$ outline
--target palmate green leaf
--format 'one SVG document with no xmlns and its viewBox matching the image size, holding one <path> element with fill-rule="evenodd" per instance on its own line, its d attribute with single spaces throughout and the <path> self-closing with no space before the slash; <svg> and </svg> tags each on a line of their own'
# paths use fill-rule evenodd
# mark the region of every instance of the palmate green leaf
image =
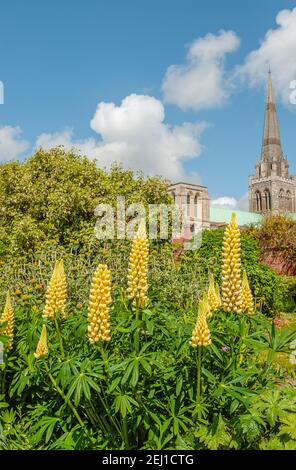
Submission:
<svg viewBox="0 0 296 470">
<path fill-rule="evenodd" d="M 226 393 L 237 400 L 245 405 L 245 407 L 248 407 L 250 405 L 250 401 L 244 397 L 244 395 L 236 391 L 232 388 L 227 387 L 226 389 Z"/>
<path fill-rule="evenodd" d="M 133 388 L 137 385 L 139 378 L 140 370 L 140 366 L 143 371 L 149 375 L 151 375 L 152 371 L 151 365 L 149 363 L 150 360 L 154 365 L 158 366 L 158 363 L 154 360 L 154 355 L 150 354 L 144 354 L 140 355 L 143 350 L 138 355 L 131 358 L 123 362 L 117 367 L 113 367 L 108 370 L 111 371 L 115 371 L 122 367 L 126 368 L 120 384 L 124 385 L 128 382 Z"/>
<path fill-rule="evenodd" d="M 110 394 L 111 393 L 118 387 L 118 386 L 121 381 L 121 376 L 117 377 L 109 384 L 108 390 Z"/>
<path fill-rule="evenodd" d="M 193 444 L 194 443 L 188 440 L 190 439 L 185 439 L 180 436 L 177 436 L 175 444 L 175 450 L 194 450 Z"/>
<path fill-rule="evenodd" d="M 49 449 L 54 450 L 61 450 L 59 449 L 68 450 L 75 450 L 76 446 L 76 443 L 73 438 L 73 433 L 75 432 L 76 428 L 75 426 L 74 428 L 72 428 L 70 432 L 66 432 L 50 445 Z M 79 428 L 80 430 L 80 426 L 76 427 Z"/>
<path fill-rule="evenodd" d="M 130 383 L 132 387 L 135 387 L 137 385 L 139 377 L 139 361 L 135 361 L 134 364 L 133 368 L 132 375 Z"/>
<path fill-rule="evenodd" d="M 261 434 L 261 429 L 266 428 L 266 424 L 260 413 L 251 409 L 250 412 L 239 417 L 239 422 L 238 426 L 247 441 L 251 443 Z"/>
<path fill-rule="evenodd" d="M 153 419 L 158 426 L 161 426 L 161 422 L 158 416 L 154 413 L 150 411 L 148 411 L 149 416 Z"/>
<path fill-rule="evenodd" d="M 176 396 L 177 398 L 180 394 L 182 390 L 183 383 L 183 379 L 182 375 L 180 375 L 177 377 L 176 388 Z"/>
<path fill-rule="evenodd" d="M 69 357 L 69 359 L 63 362 L 59 368 L 58 377 L 59 382 L 60 382 L 63 388 L 68 385 L 71 381 L 71 379 L 79 373 L 77 367 L 74 365 L 76 361 L 76 357 L 71 359 Z"/>
<path fill-rule="evenodd" d="M 236 412 L 237 408 L 239 407 L 240 403 L 236 398 L 235 400 L 233 400 L 230 406 L 230 407 L 229 411 L 231 415 Z"/>
<path fill-rule="evenodd" d="M 209 371 L 205 368 L 203 366 L 202 371 L 202 373 L 206 376 L 209 382 L 213 384 L 217 383 L 218 379 Z"/>
<path fill-rule="evenodd" d="M 130 377 L 136 364 L 137 368 L 138 366 L 138 361 L 137 359 L 133 359 L 129 364 L 123 376 L 121 381 L 122 385 L 123 385 L 128 381 Z"/>
<path fill-rule="evenodd" d="M 279 430 L 279 435 L 283 435 L 286 434 L 296 441 L 296 413 L 285 413 L 280 419 L 281 424 Z"/>
<path fill-rule="evenodd" d="M 143 357 L 141 358 L 140 358 L 139 362 L 142 367 L 147 373 L 149 375 L 151 375 L 152 371 L 151 367 L 147 360 Z"/>
<path fill-rule="evenodd" d="M 260 442 L 259 447 L 260 450 L 296 450 L 296 442 L 293 440 L 287 442 L 283 442 L 280 438 L 276 436 L 273 436 L 269 439 L 264 439 Z"/>
<path fill-rule="evenodd" d="M 224 358 L 222 354 L 214 343 L 212 342 L 210 346 L 210 348 L 214 353 L 220 361 L 222 363 L 224 362 Z"/>
<path fill-rule="evenodd" d="M 203 443 L 208 449 L 213 450 L 217 450 L 221 448 L 230 448 L 234 446 L 234 442 L 232 441 L 232 437 L 228 431 L 225 423 L 221 415 L 219 415 L 218 419 L 216 418 L 211 426 L 207 426 L 201 425 L 198 431 L 195 432 L 195 435 L 199 442 Z"/>
<path fill-rule="evenodd" d="M 34 443 L 35 444 L 37 444 L 41 441 L 45 433 L 45 443 L 49 442 L 56 426 L 60 420 L 58 417 L 54 417 L 46 416 L 40 419 L 37 424 L 33 427 L 33 431 L 38 431 L 33 435 L 32 439 Z"/>
<path fill-rule="evenodd" d="M 20 373 L 16 374 L 12 382 L 9 392 L 10 397 L 12 397 L 15 393 L 17 396 L 21 396 L 26 387 L 30 386 L 31 379 L 30 375 L 26 375 L 25 373 L 19 372 Z"/>
<path fill-rule="evenodd" d="M 77 377 L 74 378 L 69 388 L 67 396 L 70 399 L 74 395 L 74 402 L 77 407 L 80 401 L 83 396 L 86 400 L 91 400 L 91 389 L 92 389 L 99 393 L 100 389 L 99 385 L 95 383 L 92 377 L 88 376 L 84 373 L 80 373 Z"/>
<path fill-rule="evenodd" d="M 137 406 L 139 406 L 138 405 L 137 401 L 133 399 L 130 395 L 124 394 L 120 394 L 115 398 L 114 403 L 115 410 L 116 414 L 119 410 L 123 418 L 125 418 L 127 414 L 131 414 L 132 412 L 132 405 Z"/>
<path fill-rule="evenodd" d="M 286 397 L 281 395 L 281 390 L 267 390 L 267 391 L 258 396 L 253 399 L 252 408 L 256 410 L 262 414 L 268 422 L 270 426 L 274 426 L 284 415 L 285 417 L 287 412 L 296 413 L 296 401 L 295 397 Z"/>
</svg>

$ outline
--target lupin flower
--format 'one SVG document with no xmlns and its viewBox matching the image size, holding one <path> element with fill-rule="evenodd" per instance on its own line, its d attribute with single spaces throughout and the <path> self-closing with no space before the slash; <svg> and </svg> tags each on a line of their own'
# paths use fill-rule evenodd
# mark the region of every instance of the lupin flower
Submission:
<svg viewBox="0 0 296 470">
<path fill-rule="evenodd" d="M 202 304 L 204 312 L 205 312 L 206 317 L 208 317 L 212 316 L 212 312 L 207 292 L 204 292 L 201 299 Z"/>
<path fill-rule="evenodd" d="M 222 303 L 220 292 L 220 288 L 218 283 L 217 282 L 215 287 L 216 291 L 216 295 L 218 303 L 218 307 L 221 307 Z"/>
<path fill-rule="evenodd" d="M 35 358 L 39 359 L 40 358 L 43 356 L 48 354 L 47 337 L 47 333 L 46 326 L 47 325 L 43 324 L 41 333 L 40 338 L 37 345 L 36 350 L 34 354 Z"/>
<path fill-rule="evenodd" d="M 148 271 L 148 257 L 149 255 L 148 242 L 144 224 L 141 224 L 136 235 L 133 240 L 129 261 L 128 274 L 128 287 L 127 292 L 128 298 L 132 300 L 135 307 L 141 309 L 146 307 L 148 300 L 147 294 L 148 288 L 148 283 L 147 279 Z"/>
<path fill-rule="evenodd" d="M 208 295 L 207 295 L 210 308 L 211 312 L 212 312 L 216 311 L 219 307 L 220 305 L 219 298 L 217 295 L 217 291 L 215 285 L 214 277 L 212 273 L 210 276 L 210 281 L 208 291 Z"/>
<path fill-rule="evenodd" d="M 47 288 L 46 297 L 46 301 L 45 308 L 43 313 L 43 317 L 48 318 L 54 319 L 56 313 L 59 312 L 63 320 L 66 318 L 66 314 L 65 310 L 67 295 L 67 287 L 66 276 L 65 276 L 63 260 L 59 260 L 61 261 L 56 261 L 52 276 Z"/>
<path fill-rule="evenodd" d="M 95 343 L 100 340 L 109 341 L 110 339 L 110 320 L 109 316 L 111 300 L 111 277 L 110 272 L 106 264 L 99 264 L 93 276 L 90 292 L 89 306 L 88 311 L 88 338 L 91 343 Z"/>
<path fill-rule="evenodd" d="M 250 288 L 246 271 L 244 270 L 243 274 L 242 285 L 242 311 L 250 314 L 254 313 L 254 305 L 252 293 Z"/>
<path fill-rule="evenodd" d="M 199 307 L 197 321 L 196 325 L 193 331 L 191 340 L 190 345 L 195 348 L 198 346 L 207 346 L 211 344 L 211 336 L 210 331 L 207 324 L 207 313 L 205 303 L 201 300 L 199 303 Z"/>
<path fill-rule="evenodd" d="M 8 291 L 6 297 L 6 302 L 5 306 L 0 322 L 2 323 L 6 322 L 6 326 L 1 329 L 1 333 L 9 338 L 7 342 L 5 344 L 5 349 L 9 350 L 11 349 L 13 345 L 14 321 L 14 314 L 12 309 L 11 302 L 10 294 Z"/>
<path fill-rule="evenodd" d="M 240 232 L 237 225 L 235 213 L 233 213 L 230 224 L 226 228 L 224 234 L 222 256 L 223 260 L 222 271 L 222 287 L 223 307 L 225 311 L 241 312 L 242 304 L 241 293 L 241 271 L 240 248 Z"/>
</svg>

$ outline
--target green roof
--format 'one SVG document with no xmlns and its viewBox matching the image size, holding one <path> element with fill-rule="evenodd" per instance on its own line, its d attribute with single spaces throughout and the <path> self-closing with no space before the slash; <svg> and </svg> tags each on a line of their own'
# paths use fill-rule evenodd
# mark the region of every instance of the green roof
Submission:
<svg viewBox="0 0 296 470">
<path fill-rule="evenodd" d="M 236 215 L 238 225 L 257 224 L 262 220 L 262 215 L 255 213 L 245 211 L 229 209 L 216 207 L 210 207 L 210 221 L 218 223 L 228 223 L 230 222 L 233 211 Z M 296 221 L 296 213 L 292 213 L 291 216 Z"/>
<path fill-rule="evenodd" d="M 228 209 L 224 208 L 214 207 L 210 207 L 210 221 L 220 223 L 228 223 L 230 222 L 233 211 L 236 215 L 238 225 L 255 224 L 259 223 L 261 221 L 262 217 L 260 214 L 244 211 Z"/>
</svg>

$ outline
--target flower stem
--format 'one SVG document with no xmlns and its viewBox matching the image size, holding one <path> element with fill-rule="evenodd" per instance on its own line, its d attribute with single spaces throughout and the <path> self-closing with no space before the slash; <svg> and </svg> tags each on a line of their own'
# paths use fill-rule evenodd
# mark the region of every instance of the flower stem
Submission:
<svg viewBox="0 0 296 470">
<path fill-rule="evenodd" d="M 202 350 L 202 346 L 198 346 L 198 351 L 196 351 L 196 359 L 197 375 L 197 379 L 196 398 L 196 402 L 198 406 L 198 417 L 201 418 L 200 406 L 201 400 L 201 364 Z"/>
<path fill-rule="evenodd" d="M 138 353 L 139 351 L 139 335 L 140 331 L 138 326 L 135 332 L 134 340 L 135 352 Z M 136 310 L 136 319 L 137 323 L 139 319 L 139 315 L 140 313 L 138 307 Z"/>
<path fill-rule="evenodd" d="M 62 358 L 63 359 L 65 358 L 65 354 L 64 351 L 62 338 L 60 330 L 56 316 L 55 314 L 54 318 L 55 326 L 59 342 L 60 346 L 60 347 Z"/>
<path fill-rule="evenodd" d="M 51 373 L 46 362 L 44 360 L 44 364 L 48 375 L 54 387 L 72 411 L 77 420 L 81 426 L 85 431 L 88 437 L 90 438 L 90 436 L 86 427 L 76 409 L 71 401 L 65 394 L 61 388 L 58 385 Z"/>
<path fill-rule="evenodd" d="M 127 449 L 129 449 L 129 441 L 127 427 L 127 416 L 126 416 L 124 417 L 123 418 L 123 431 L 124 441 Z"/>
</svg>

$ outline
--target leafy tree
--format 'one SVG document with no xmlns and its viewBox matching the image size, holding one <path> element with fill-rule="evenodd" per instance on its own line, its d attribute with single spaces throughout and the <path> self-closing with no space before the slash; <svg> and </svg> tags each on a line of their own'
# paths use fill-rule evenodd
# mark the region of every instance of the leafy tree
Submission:
<svg viewBox="0 0 296 470">
<path fill-rule="evenodd" d="M 145 204 L 170 203 L 171 199 L 167 191 L 167 182 L 159 177 L 146 178 L 141 174 L 136 175 L 130 170 L 125 170 L 116 164 L 108 171 L 99 168 L 95 162 L 79 155 L 73 151 L 65 151 L 61 146 L 48 150 L 38 149 L 35 154 L 23 163 L 15 162 L 0 165 L 0 253 L 16 253 L 35 249 L 46 241 L 66 247 L 76 239 L 80 240 L 87 233 L 93 233 L 95 222 L 94 209 L 100 203 L 116 204 L 117 196 L 125 196 L 127 205 L 133 202 L 141 202 Z"/>
</svg>

